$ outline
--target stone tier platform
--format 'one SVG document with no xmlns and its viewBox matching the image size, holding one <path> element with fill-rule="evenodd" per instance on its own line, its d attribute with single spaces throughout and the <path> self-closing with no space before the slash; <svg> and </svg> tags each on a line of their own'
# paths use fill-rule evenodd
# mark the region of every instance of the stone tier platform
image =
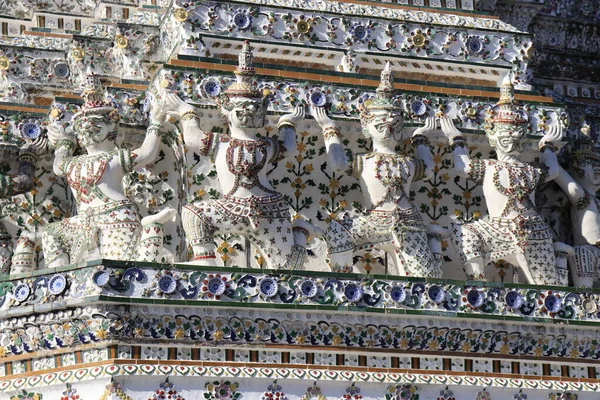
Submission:
<svg viewBox="0 0 600 400">
<path fill-rule="evenodd" d="M 201 399 L 262 399 L 271 390 L 282 393 L 290 399 L 334 399 L 352 393 L 366 399 L 457 399 L 516 398 L 520 391 L 531 399 L 574 399 L 573 393 L 581 400 L 597 399 L 600 350 L 598 338 L 600 291 L 571 288 L 426 279 L 377 275 L 361 275 L 300 271 L 282 271 L 98 260 L 93 262 L 0 278 L 0 371 L 5 377 L 0 382 L 0 398 L 39 394 L 45 399 L 64 398 L 66 392 L 86 398 L 148 399 L 159 390 L 176 391 L 172 398 Z M 403 392 L 409 397 L 397 397 Z"/>
</svg>

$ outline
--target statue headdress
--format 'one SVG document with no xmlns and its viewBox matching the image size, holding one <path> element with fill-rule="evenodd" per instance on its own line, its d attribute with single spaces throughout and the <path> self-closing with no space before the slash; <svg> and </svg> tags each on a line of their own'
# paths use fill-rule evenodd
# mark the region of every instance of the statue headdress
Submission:
<svg viewBox="0 0 600 400">
<path fill-rule="evenodd" d="M 402 107 L 396 103 L 395 103 L 393 98 L 396 93 L 396 91 L 393 86 L 393 77 L 390 64 L 388 61 L 381 73 L 380 82 L 376 90 L 376 94 L 374 98 L 366 101 L 362 104 L 360 111 L 361 127 L 362 125 L 363 135 L 370 137 L 368 124 L 372 121 L 375 116 L 372 112 L 381 110 L 399 114 L 402 112 Z M 403 125 L 403 121 L 401 118 L 395 129 L 394 135 L 394 139 L 399 140 L 400 138 L 395 135 L 401 132 Z"/>
<path fill-rule="evenodd" d="M 113 124 L 117 125 L 119 121 L 119 116 L 117 108 L 106 98 L 106 94 L 98 76 L 88 69 L 85 79 L 83 92 L 81 93 L 84 103 L 79 110 L 72 118 L 72 127 L 75 132 L 80 145 L 85 146 L 89 144 L 101 140 L 105 137 L 95 136 L 102 131 L 100 124 Z M 106 139 L 120 141 L 119 137 L 118 128 L 106 135 Z"/>
<path fill-rule="evenodd" d="M 511 81 L 511 74 L 509 73 L 503 80 L 500 89 L 500 98 L 495 107 L 491 112 L 490 118 L 486 119 L 485 130 L 491 145 L 495 148 L 496 138 L 498 133 L 511 136 L 517 138 L 521 138 L 525 133 L 527 121 L 522 111 L 518 110 L 518 105 L 515 100 L 514 91 L 514 87 Z"/>
<path fill-rule="evenodd" d="M 84 82 L 84 89 L 80 96 L 84 99 L 84 103 L 76 114 L 73 115 L 73 123 L 86 116 L 95 115 L 105 116 L 112 121 L 119 122 L 119 115 L 117 110 L 110 101 L 106 100 L 106 94 L 99 77 L 89 67 Z"/>
<path fill-rule="evenodd" d="M 245 41 L 242 46 L 242 49 L 238 56 L 238 65 L 234 72 L 236 76 L 236 81 L 231 84 L 224 92 L 226 97 L 230 99 L 236 97 L 245 97 L 254 99 L 263 97 L 261 93 L 254 84 L 253 79 L 255 77 L 256 73 L 253 63 L 253 56 L 249 42 Z"/>
<path fill-rule="evenodd" d="M 600 147 L 597 147 L 597 143 L 592 136 L 591 127 L 587 124 L 584 123 L 578 136 L 574 142 L 574 149 L 573 153 L 575 158 L 575 164 L 580 165 L 593 161 L 600 164 Z"/>
<path fill-rule="evenodd" d="M 393 77 L 390 64 L 388 61 L 381 73 L 380 83 L 376 90 L 375 98 L 368 100 L 363 104 L 361 112 L 361 119 L 366 122 L 370 119 L 369 117 L 372 111 L 379 110 L 399 111 L 399 112 L 403 109 L 393 101 L 393 97 L 396 93 L 396 91 L 393 87 Z"/>
</svg>

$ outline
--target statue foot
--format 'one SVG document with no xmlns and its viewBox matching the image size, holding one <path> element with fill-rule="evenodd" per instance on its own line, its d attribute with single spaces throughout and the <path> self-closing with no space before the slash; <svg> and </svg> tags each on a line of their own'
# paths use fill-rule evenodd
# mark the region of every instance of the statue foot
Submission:
<svg viewBox="0 0 600 400">
<path fill-rule="evenodd" d="M 175 209 L 171 207 L 168 207 L 153 215 L 142 218 L 141 222 L 142 226 L 147 226 L 153 224 L 163 224 L 169 221 L 174 219 L 177 213 Z"/>
<path fill-rule="evenodd" d="M 575 253 L 573 247 L 561 242 L 555 242 L 553 245 L 555 254 L 556 262 L 556 281 L 558 285 L 568 286 L 569 280 L 569 274 L 568 259 L 574 257 Z"/>
<path fill-rule="evenodd" d="M 70 260 L 68 255 L 67 254 L 63 254 L 50 263 L 45 266 L 45 268 L 54 268 L 68 265 L 70 264 Z"/>
<path fill-rule="evenodd" d="M 467 280 L 480 281 L 487 281 L 487 280 L 483 271 L 483 266 L 485 265 L 482 258 L 478 257 L 463 265 L 463 268 L 467 278 Z"/>
</svg>

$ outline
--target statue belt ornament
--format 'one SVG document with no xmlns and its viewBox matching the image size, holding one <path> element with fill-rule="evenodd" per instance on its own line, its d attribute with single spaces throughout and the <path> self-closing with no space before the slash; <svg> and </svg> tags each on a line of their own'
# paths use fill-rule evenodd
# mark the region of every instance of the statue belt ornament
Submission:
<svg viewBox="0 0 600 400">
<path fill-rule="evenodd" d="M 79 213 L 78 216 L 82 216 L 86 218 L 89 218 L 93 216 L 97 216 L 105 214 L 126 207 L 130 207 L 134 208 L 137 213 L 137 205 L 129 200 L 116 200 L 110 202 L 110 203 L 98 206 L 88 207 L 84 210 Z"/>
<path fill-rule="evenodd" d="M 391 210 L 367 210 L 364 215 L 360 215 L 356 218 L 352 218 L 346 213 L 343 219 L 338 221 L 345 231 L 346 230 L 353 239 L 351 243 L 349 242 L 330 247 L 329 253 L 338 253 L 350 250 L 368 249 L 372 245 L 390 242 L 393 242 L 392 233 L 425 232 L 426 229 L 420 213 L 416 207 L 405 209 L 398 208 Z"/>
<path fill-rule="evenodd" d="M 261 219 L 290 219 L 289 204 L 285 200 L 281 194 L 276 194 L 272 196 L 259 197 L 253 196 L 245 198 L 238 197 L 229 195 L 225 195 L 222 199 L 215 200 L 214 204 L 222 213 L 227 214 L 230 219 L 234 221 L 242 221 L 247 220 L 253 229 L 256 230 Z"/>
<path fill-rule="evenodd" d="M 370 209 L 365 213 L 370 216 L 372 220 L 380 220 L 383 224 L 387 224 L 389 220 L 392 225 L 404 222 L 411 221 L 422 221 L 421 215 L 417 207 L 413 207 L 406 209 L 396 208 L 392 210 L 384 210 Z"/>
<path fill-rule="evenodd" d="M 535 231 L 549 231 L 548 226 L 544 218 L 532 209 L 524 214 L 520 214 L 513 218 L 497 217 L 489 217 L 478 220 L 500 229 L 507 228 L 515 234 L 517 239 L 517 246 L 524 251 L 528 246 L 531 233 Z"/>
</svg>

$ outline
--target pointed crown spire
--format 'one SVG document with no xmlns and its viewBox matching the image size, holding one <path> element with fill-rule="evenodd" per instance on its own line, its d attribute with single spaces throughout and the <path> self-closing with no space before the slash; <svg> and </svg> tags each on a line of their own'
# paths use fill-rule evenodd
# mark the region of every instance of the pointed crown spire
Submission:
<svg viewBox="0 0 600 400">
<path fill-rule="evenodd" d="M 519 111 L 517 111 L 517 104 L 515 100 L 515 91 L 512 83 L 511 72 L 503 80 L 500 89 L 500 99 L 496 104 L 497 108 L 492 119 L 493 124 L 501 124 L 517 126 L 527 123 L 527 121 Z"/>
<path fill-rule="evenodd" d="M 98 75 L 94 73 L 92 69 L 88 66 L 84 83 L 84 87 L 81 96 L 85 103 L 81 106 L 80 111 L 73 116 L 73 120 L 79 119 L 80 117 L 88 115 L 106 115 L 111 119 L 115 121 L 119 121 L 119 116 L 117 110 L 110 101 L 106 100 L 106 93 Z"/>
<path fill-rule="evenodd" d="M 229 86 L 225 91 L 225 95 L 230 98 L 237 97 L 262 98 L 261 92 L 257 90 L 253 82 L 253 79 L 256 73 L 253 63 L 253 56 L 249 42 L 247 40 L 243 43 L 241 51 L 238 56 L 238 65 L 234 72 L 236 76 L 236 81 Z"/>
<path fill-rule="evenodd" d="M 500 99 L 497 103 L 497 105 L 511 104 L 515 104 L 514 91 L 514 87 L 511 80 L 511 73 L 506 75 L 501 84 L 500 91 Z"/>
<path fill-rule="evenodd" d="M 388 61 L 381 73 L 380 83 L 376 90 L 376 96 L 366 107 L 367 111 L 380 110 L 401 110 L 401 107 L 393 103 L 393 96 L 395 95 L 396 91 L 393 86 L 393 76 L 390 64 Z"/>
</svg>

